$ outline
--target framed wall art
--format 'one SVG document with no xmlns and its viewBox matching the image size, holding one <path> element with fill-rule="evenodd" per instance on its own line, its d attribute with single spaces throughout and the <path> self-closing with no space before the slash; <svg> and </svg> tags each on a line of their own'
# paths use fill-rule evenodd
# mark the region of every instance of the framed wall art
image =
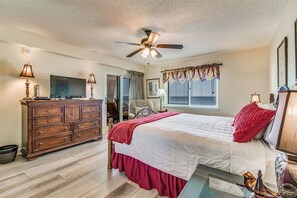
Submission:
<svg viewBox="0 0 297 198">
<path fill-rule="evenodd" d="M 147 79 L 146 82 L 146 88 L 147 98 L 159 98 L 157 94 L 158 94 L 158 90 L 160 87 L 160 80 L 159 78 L 156 78 L 152 79 Z"/>
<path fill-rule="evenodd" d="M 288 68 L 287 43 L 287 38 L 286 36 L 278 47 L 277 50 L 277 65 L 278 83 L 278 87 L 280 87 L 284 85 L 287 85 L 287 72 Z"/>
</svg>

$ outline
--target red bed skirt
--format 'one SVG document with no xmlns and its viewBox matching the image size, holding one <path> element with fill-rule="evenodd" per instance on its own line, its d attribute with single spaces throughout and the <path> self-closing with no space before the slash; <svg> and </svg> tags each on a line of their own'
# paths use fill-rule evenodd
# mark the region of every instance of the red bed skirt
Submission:
<svg viewBox="0 0 297 198">
<path fill-rule="evenodd" d="M 115 153 L 113 149 L 112 160 L 112 167 L 115 169 L 119 168 L 120 173 L 124 171 L 127 177 L 132 181 L 138 184 L 142 188 L 149 190 L 156 188 L 160 196 L 167 196 L 171 198 L 176 198 L 182 190 L 185 185 L 186 185 L 187 181 L 163 172 L 146 164 L 131 157 L 121 154 Z"/>
</svg>

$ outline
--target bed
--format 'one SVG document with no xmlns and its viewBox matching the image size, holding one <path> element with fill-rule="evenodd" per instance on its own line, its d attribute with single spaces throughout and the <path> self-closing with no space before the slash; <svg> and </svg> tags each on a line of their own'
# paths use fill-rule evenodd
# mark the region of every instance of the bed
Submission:
<svg viewBox="0 0 297 198">
<path fill-rule="evenodd" d="M 137 126 L 134 130 L 132 139 L 129 145 L 122 143 L 115 142 L 111 148 L 111 141 L 109 151 L 114 153 L 110 158 L 113 168 L 118 168 L 126 173 L 129 179 L 137 183 L 142 187 L 146 189 L 156 188 L 160 195 L 166 195 L 170 197 L 177 197 L 179 193 L 190 177 L 198 164 L 201 164 L 232 173 L 239 174 L 249 171 L 256 175 L 257 170 L 261 170 L 265 175 L 266 166 L 269 161 L 274 161 L 276 157 L 277 153 L 271 149 L 267 143 L 262 140 L 253 140 L 247 143 L 241 143 L 233 142 L 233 118 L 228 117 L 195 115 L 191 114 L 181 113 Z M 157 175 L 157 179 L 153 179 Z M 142 173 L 147 171 L 147 174 Z"/>
</svg>

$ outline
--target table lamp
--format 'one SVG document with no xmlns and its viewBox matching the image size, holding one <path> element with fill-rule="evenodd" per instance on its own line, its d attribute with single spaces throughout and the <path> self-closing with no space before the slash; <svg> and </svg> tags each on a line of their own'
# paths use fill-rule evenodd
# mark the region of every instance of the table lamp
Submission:
<svg viewBox="0 0 297 198">
<path fill-rule="evenodd" d="M 251 101 L 249 102 L 254 103 L 252 102 L 260 103 L 261 102 L 260 98 L 260 94 L 257 94 L 255 91 L 252 95 L 251 93 Z"/>
<path fill-rule="evenodd" d="M 26 84 L 25 82 L 26 88 L 26 97 L 23 98 L 23 100 L 32 100 L 31 96 L 30 98 L 29 95 L 29 86 L 30 84 L 28 79 L 31 78 L 35 78 L 33 73 L 32 66 L 32 64 L 31 66 L 28 62 L 27 64 L 25 64 L 21 73 L 19 76 L 22 77 L 26 78 Z"/>
<path fill-rule="evenodd" d="M 164 110 L 163 109 L 163 105 L 162 103 L 163 101 L 163 97 L 166 96 L 166 93 L 164 89 L 158 89 L 158 91 L 157 96 L 160 97 L 160 111 Z"/>
<path fill-rule="evenodd" d="M 272 128 L 270 132 L 269 137 L 270 144 L 278 150 L 284 152 L 277 157 L 275 164 L 277 183 L 280 195 L 287 198 L 292 197 L 297 197 L 297 138 L 297 90 L 287 90 L 285 91 L 279 91 L 279 101 L 275 117 Z"/>
<path fill-rule="evenodd" d="M 88 99 L 93 100 L 95 99 L 93 96 L 93 84 L 97 84 L 96 83 L 95 75 L 93 73 L 91 74 L 90 75 L 88 80 L 87 83 L 91 84 L 91 97 Z"/>
</svg>

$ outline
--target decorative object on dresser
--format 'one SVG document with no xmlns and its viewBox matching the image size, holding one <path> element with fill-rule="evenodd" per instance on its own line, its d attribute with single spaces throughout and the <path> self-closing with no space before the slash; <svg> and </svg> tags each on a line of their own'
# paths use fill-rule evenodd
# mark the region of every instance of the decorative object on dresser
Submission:
<svg viewBox="0 0 297 198">
<path fill-rule="evenodd" d="M 297 90 L 287 90 L 283 91 L 279 91 L 279 99 L 278 106 L 276 114 L 274 121 L 269 137 L 270 144 L 278 150 L 285 152 L 279 155 L 276 160 L 275 164 L 277 183 L 280 195 L 283 197 L 297 197 L 297 146 L 296 148 L 297 142 Z"/>
<path fill-rule="evenodd" d="M 267 194 L 266 188 L 264 186 L 262 179 L 262 174 L 260 170 L 259 170 L 257 175 L 258 175 L 253 191 L 252 196 L 254 198 L 265 198 Z"/>
<path fill-rule="evenodd" d="M 87 82 L 87 83 L 91 84 L 91 97 L 88 99 L 93 100 L 95 99 L 93 96 L 93 84 L 96 84 L 95 76 L 92 72 L 92 75 L 91 73 Z"/>
<path fill-rule="evenodd" d="M 160 80 L 159 78 L 156 78 L 152 79 L 147 79 L 146 82 L 146 86 L 147 98 L 158 98 L 158 90 L 160 86 Z"/>
<path fill-rule="evenodd" d="M 166 93 L 164 89 L 162 88 L 163 89 L 158 89 L 157 97 L 158 95 L 160 98 L 160 111 L 163 111 L 163 102 L 164 98 L 166 95 Z"/>
<path fill-rule="evenodd" d="M 278 87 L 280 87 L 284 85 L 287 85 L 287 79 L 288 61 L 287 42 L 287 38 L 286 36 L 278 47 L 277 50 L 277 62 L 278 80 Z"/>
<path fill-rule="evenodd" d="M 257 176 L 258 174 L 258 178 L 256 179 L 251 172 L 247 172 L 243 174 L 242 174 L 244 178 L 244 185 L 249 191 L 254 192 L 251 194 L 255 197 L 261 197 L 261 195 L 265 197 L 267 195 L 265 194 L 270 194 L 272 196 L 277 198 L 278 197 L 278 193 L 271 190 L 266 186 L 263 183 L 261 170 L 259 170 Z"/>
<path fill-rule="evenodd" d="M 101 125 L 102 111 L 102 100 L 72 100 L 28 101 L 21 100 L 22 108 L 22 149 L 21 151 L 28 160 L 35 158 L 42 154 L 81 143 L 91 140 L 95 140 L 102 139 Z"/>
<path fill-rule="evenodd" d="M 25 64 L 22 71 L 19 76 L 22 77 L 26 78 L 26 97 L 23 98 L 23 100 L 32 100 L 32 99 L 29 95 L 29 86 L 30 84 L 28 79 L 31 78 L 35 78 L 33 73 L 32 66 L 32 64 L 31 66 L 28 62 L 27 64 Z"/>
<path fill-rule="evenodd" d="M 251 102 L 250 100 L 251 103 L 256 102 L 257 103 L 261 103 L 260 94 L 257 94 L 255 91 L 252 95 L 251 93 Z"/>
</svg>

